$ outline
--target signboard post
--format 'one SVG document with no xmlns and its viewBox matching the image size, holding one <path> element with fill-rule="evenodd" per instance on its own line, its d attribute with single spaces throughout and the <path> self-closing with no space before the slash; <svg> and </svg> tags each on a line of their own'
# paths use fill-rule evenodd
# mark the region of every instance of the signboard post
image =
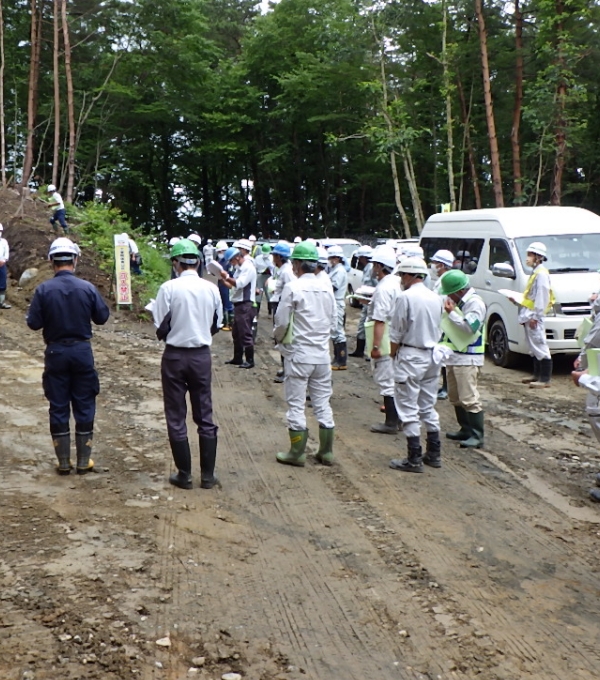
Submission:
<svg viewBox="0 0 600 680">
<path fill-rule="evenodd" d="M 117 308 L 120 306 L 132 306 L 131 276 L 130 271 L 130 262 L 129 239 L 127 234 L 118 234 L 114 236 L 115 256 L 116 292 L 116 302 Z"/>
</svg>

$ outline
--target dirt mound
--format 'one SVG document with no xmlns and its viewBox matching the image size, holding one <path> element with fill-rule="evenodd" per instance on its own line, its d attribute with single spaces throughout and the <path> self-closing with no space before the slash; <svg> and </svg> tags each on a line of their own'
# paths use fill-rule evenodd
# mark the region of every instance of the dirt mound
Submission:
<svg viewBox="0 0 600 680">
<path fill-rule="evenodd" d="M 33 291 L 37 285 L 53 275 L 47 256 L 50 245 L 57 236 L 49 223 L 49 210 L 44 204 L 30 196 L 22 198 L 19 192 L 10 188 L 0 190 L 0 221 L 4 226 L 4 236 L 7 240 L 10 248 L 8 297 L 10 303 L 18 307 L 25 307 L 29 303 Z M 110 298 L 111 277 L 101 270 L 93 252 L 87 249 L 80 258 L 77 268 L 78 277 L 92 282 L 106 299 Z M 24 271 L 31 268 L 38 268 L 38 273 L 21 289 L 18 285 L 19 280 Z M 70 234 L 70 238 L 77 242 L 77 234 Z"/>
</svg>

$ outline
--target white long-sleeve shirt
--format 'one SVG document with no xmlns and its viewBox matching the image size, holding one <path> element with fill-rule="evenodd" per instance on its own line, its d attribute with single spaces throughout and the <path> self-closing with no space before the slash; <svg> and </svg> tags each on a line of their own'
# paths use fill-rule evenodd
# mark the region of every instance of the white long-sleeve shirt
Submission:
<svg viewBox="0 0 600 680">
<path fill-rule="evenodd" d="M 0 261 L 8 261 L 10 252 L 8 243 L 5 238 L 0 237 Z"/>
<path fill-rule="evenodd" d="M 399 278 L 391 273 L 381 278 L 377 284 L 371 300 L 368 305 L 367 310 L 367 320 L 372 320 L 384 322 L 390 322 L 394 311 L 397 298 L 401 291 L 401 286 Z"/>
<path fill-rule="evenodd" d="M 231 294 L 230 298 L 232 303 L 237 303 L 249 301 L 255 302 L 256 288 L 257 272 L 252 259 L 247 255 L 240 265 L 236 267 L 233 276 L 236 282 L 234 287 L 231 290 Z"/>
<path fill-rule="evenodd" d="M 336 303 L 341 304 L 345 304 L 345 297 L 347 293 L 347 288 L 348 278 L 346 270 L 342 263 L 339 263 L 328 273 L 333 287 Z"/>
<path fill-rule="evenodd" d="M 335 301 L 331 287 L 327 282 L 313 274 L 307 273 L 285 285 L 276 313 L 273 334 L 279 344 L 278 348 L 283 356 L 298 362 L 310 364 L 330 364 L 329 342 L 331 334 L 336 326 Z M 287 331 L 293 313 L 292 345 L 281 345 Z"/>
<path fill-rule="evenodd" d="M 528 295 L 529 299 L 534 301 L 534 310 L 530 309 L 524 306 L 519 306 L 518 322 L 523 325 L 533 319 L 543 322 L 550 299 L 551 283 L 549 274 L 543 270 L 538 272 Z M 543 267 L 543 265 L 538 265 L 533 273 L 537 272 L 539 267 Z"/>
<path fill-rule="evenodd" d="M 167 281 L 159 289 L 153 312 L 154 324 L 158 329 L 164 323 L 171 327 L 165 340 L 167 344 L 177 347 L 187 348 L 207 346 L 212 344 L 211 328 L 220 328 L 222 324 L 223 312 L 220 294 L 216 285 L 199 277 L 196 270 L 184 270 L 178 278 Z M 165 319 L 169 314 L 171 319 Z"/>
<path fill-rule="evenodd" d="M 439 342 L 441 334 L 440 325 L 443 309 L 443 301 L 441 297 L 427 288 L 423 283 L 414 283 L 409 289 L 398 294 L 395 307 L 390 326 L 390 339 L 392 343 L 423 349 L 431 349 Z"/>
<path fill-rule="evenodd" d="M 290 283 L 296 279 L 291 262 L 288 259 L 275 273 L 276 284 L 274 293 L 271 297 L 271 302 L 278 302 L 281 298 L 282 292 L 286 284 Z"/>
</svg>

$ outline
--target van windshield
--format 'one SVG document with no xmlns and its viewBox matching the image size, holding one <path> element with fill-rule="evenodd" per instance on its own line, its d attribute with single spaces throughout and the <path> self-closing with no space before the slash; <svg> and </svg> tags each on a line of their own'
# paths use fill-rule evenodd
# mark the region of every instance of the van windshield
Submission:
<svg viewBox="0 0 600 680">
<path fill-rule="evenodd" d="M 524 269 L 526 269 L 526 257 L 527 247 L 533 242 L 539 241 L 547 247 L 548 259 L 545 265 L 551 273 L 585 272 L 600 270 L 600 233 L 592 233 L 590 234 L 575 234 L 519 238 L 514 240 Z"/>
</svg>

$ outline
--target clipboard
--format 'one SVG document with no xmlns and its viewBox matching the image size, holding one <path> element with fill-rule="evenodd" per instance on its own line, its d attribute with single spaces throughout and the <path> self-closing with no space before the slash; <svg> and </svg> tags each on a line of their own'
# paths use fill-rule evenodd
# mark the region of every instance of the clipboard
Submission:
<svg viewBox="0 0 600 680">
<path fill-rule="evenodd" d="M 213 260 L 207 264 L 206 267 L 209 273 L 214 276 L 218 278 L 220 277 L 222 270 L 223 272 L 223 268 L 217 261 Z"/>
<path fill-rule="evenodd" d="M 441 319 L 440 326 L 443 332 L 457 349 L 460 352 L 464 351 L 467 347 L 477 340 L 480 334 L 467 332 L 460 328 L 450 320 L 448 313 L 444 312 Z M 462 315 L 459 309 L 455 309 L 454 311 Z"/>
<path fill-rule="evenodd" d="M 369 356 L 372 350 L 374 342 L 374 333 L 375 321 L 368 321 L 364 323 L 365 337 L 365 344 L 366 354 Z M 389 356 L 391 352 L 391 347 L 389 333 L 389 326 L 388 322 L 384 322 L 384 330 L 379 348 L 379 350 L 382 356 Z"/>
<path fill-rule="evenodd" d="M 292 311 L 286 332 L 281 342 L 282 344 L 287 345 L 291 345 L 293 342 L 293 331 L 294 315 Z"/>
<path fill-rule="evenodd" d="M 589 375 L 596 377 L 600 376 L 600 348 L 592 348 L 587 350 L 586 349 L 586 354 L 588 365 L 588 371 Z"/>
<path fill-rule="evenodd" d="M 591 318 L 587 317 L 583 319 L 576 332 L 575 337 L 580 348 L 583 348 L 585 338 L 588 334 L 593 326 L 593 322 Z"/>
</svg>

